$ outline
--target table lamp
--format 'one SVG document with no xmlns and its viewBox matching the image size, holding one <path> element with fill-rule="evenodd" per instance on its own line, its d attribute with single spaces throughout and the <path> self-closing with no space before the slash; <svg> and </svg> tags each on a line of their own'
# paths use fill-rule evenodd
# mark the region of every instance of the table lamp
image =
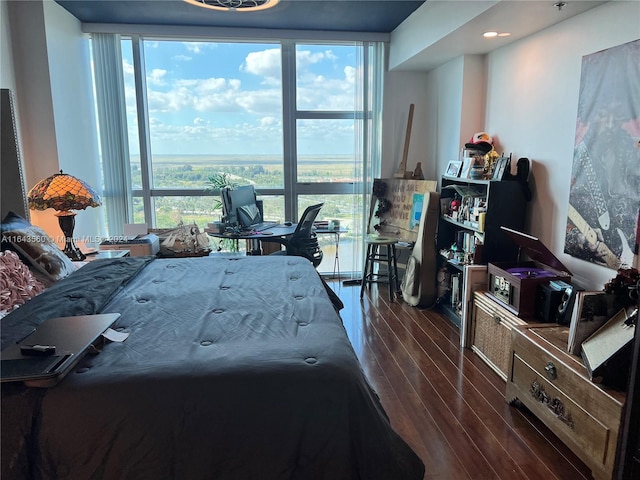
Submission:
<svg viewBox="0 0 640 480">
<path fill-rule="evenodd" d="M 97 207 L 101 205 L 100 196 L 87 184 L 81 180 L 60 170 L 60 172 L 38 182 L 28 193 L 28 200 L 29 208 L 33 210 L 44 210 L 51 207 L 59 212 L 55 214 L 58 218 L 60 227 L 65 237 L 65 245 L 64 252 L 71 260 L 80 261 L 87 257 L 78 249 L 74 242 L 73 235 L 76 213 L 71 210 L 82 210 L 88 207 Z"/>
</svg>

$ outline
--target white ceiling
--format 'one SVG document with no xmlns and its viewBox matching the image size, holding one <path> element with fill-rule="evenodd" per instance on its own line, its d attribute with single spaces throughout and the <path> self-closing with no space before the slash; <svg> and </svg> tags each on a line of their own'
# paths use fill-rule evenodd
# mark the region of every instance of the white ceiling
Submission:
<svg viewBox="0 0 640 480">
<path fill-rule="evenodd" d="M 389 67 L 396 70 L 428 71 L 464 54 L 486 54 L 493 50 L 530 35 L 606 2 L 593 0 L 582 1 L 564 0 L 565 5 L 560 8 L 556 6 L 558 0 L 512 0 L 492 1 L 428 0 L 391 33 L 392 50 Z M 481 35 L 486 31 L 511 32 L 511 36 L 486 39 Z"/>
</svg>

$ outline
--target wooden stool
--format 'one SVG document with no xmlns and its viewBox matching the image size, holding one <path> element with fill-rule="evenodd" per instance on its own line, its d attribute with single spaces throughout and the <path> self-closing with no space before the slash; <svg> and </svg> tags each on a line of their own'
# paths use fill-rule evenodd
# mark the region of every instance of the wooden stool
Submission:
<svg viewBox="0 0 640 480">
<path fill-rule="evenodd" d="M 362 281 L 361 286 L 360 298 L 363 298 L 365 287 L 374 283 L 389 283 L 389 301 L 392 302 L 394 295 L 398 289 L 398 278 L 396 250 L 397 239 L 385 237 L 370 236 L 365 239 L 367 247 Z M 387 266 L 387 270 L 385 274 L 379 274 L 374 272 L 374 264 L 385 262 Z M 382 251 L 383 247 L 387 250 Z M 388 278 L 383 279 L 384 275 Z"/>
</svg>

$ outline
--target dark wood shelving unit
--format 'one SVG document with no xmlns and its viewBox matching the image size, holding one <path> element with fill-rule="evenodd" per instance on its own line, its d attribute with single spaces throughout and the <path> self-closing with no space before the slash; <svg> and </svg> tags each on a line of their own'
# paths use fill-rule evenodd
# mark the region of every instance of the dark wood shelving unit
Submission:
<svg viewBox="0 0 640 480">
<path fill-rule="evenodd" d="M 483 245 L 476 252 L 472 263 L 485 265 L 491 262 L 517 261 L 518 247 L 499 227 L 504 226 L 519 231 L 523 230 L 526 217 L 526 200 L 523 186 L 516 181 L 481 180 L 446 177 L 441 178 L 441 209 L 436 244 L 438 253 L 449 248 L 458 242 L 458 232 L 466 232 Z M 438 255 L 439 263 L 438 268 L 446 268 L 452 278 L 457 275 L 457 284 L 458 298 L 451 298 L 456 289 L 450 282 L 448 293 L 439 302 L 442 310 L 453 323 L 460 326 L 460 309 L 456 307 L 457 302 L 462 300 L 462 293 L 464 281 L 464 263 L 451 261 L 442 255 Z M 484 198 L 484 226 L 473 213 L 468 217 L 454 218 L 448 214 L 447 205 L 457 196 L 462 200 L 464 192 L 471 193 L 467 196 Z"/>
</svg>

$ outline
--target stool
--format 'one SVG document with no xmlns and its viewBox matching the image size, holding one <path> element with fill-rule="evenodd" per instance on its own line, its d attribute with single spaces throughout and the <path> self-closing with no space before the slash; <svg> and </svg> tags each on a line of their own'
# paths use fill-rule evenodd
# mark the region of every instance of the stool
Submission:
<svg viewBox="0 0 640 480">
<path fill-rule="evenodd" d="M 395 293 L 398 289 L 398 277 L 396 251 L 397 240 L 392 238 L 370 236 L 365 239 L 367 247 L 362 281 L 361 286 L 360 298 L 363 298 L 365 287 L 374 283 L 389 283 L 389 301 L 392 302 Z M 382 274 L 374 273 L 374 264 L 385 262 L 387 266 L 386 274 Z M 386 280 L 380 277 L 387 276 Z M 387 250 L 382 251 L 383 247 Z"/>
</svg>

